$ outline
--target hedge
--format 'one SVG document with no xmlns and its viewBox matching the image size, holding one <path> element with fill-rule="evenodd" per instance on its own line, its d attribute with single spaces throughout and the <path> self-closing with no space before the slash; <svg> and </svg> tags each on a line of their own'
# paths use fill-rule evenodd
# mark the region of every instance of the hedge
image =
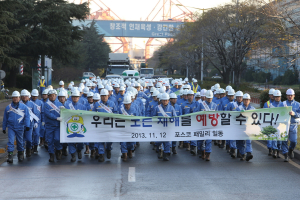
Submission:
<svg viewBox="0 0 300 200">
<path fill-rule="evenodd" d="M 263 104 L 269 100 L 269 93 L 268 95 L 269 90 L 264 90 L 266 91 L 261 92 L 260 97 L 261 102 L 260 104 L 261 108 L 265 105 Z M 283 89 L 281 90 L 280 90 L 282 94 L 281 101 L 283 101 L 287 100 L 286 97 L 286 93 L 287 89 Z M 300 100 L 300 90 L 295 90 L 295 100 L 299 102 Z"/>
</svg>

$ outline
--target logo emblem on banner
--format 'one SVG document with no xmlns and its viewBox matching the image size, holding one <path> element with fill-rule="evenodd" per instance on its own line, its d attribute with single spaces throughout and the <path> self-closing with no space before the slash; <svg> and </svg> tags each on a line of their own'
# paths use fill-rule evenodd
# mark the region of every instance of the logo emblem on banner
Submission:
<svg viewBox="0 0 300 200">
<path fill-rule="evenodd" d="M 66 126 L 67 137 L 69 138 L 80 137 L 84 137 L 84 133 L 87 131 L 84 125 L 84 123 L 83 118 L 77 115 L 75 115 L 68 119 L 66 123 L 67 127 Z"/>
</svg>

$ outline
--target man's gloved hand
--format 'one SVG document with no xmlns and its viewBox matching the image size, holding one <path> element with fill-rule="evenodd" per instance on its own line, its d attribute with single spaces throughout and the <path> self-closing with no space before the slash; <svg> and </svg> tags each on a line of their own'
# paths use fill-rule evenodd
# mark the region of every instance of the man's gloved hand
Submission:
<svg viewBox="0 0 300 200">
<path fill-rule="evenodd" d="M 26 126 L 25 131 L 29 131 L 30 129 L 31 128 L 27 127 Z"/>
<path fill-rule="evenodd" d="M 61 117 L 57 117 L 57 121 L 62 121 L 62 118 Z"/>
<path fill-rule="evenodd" d="M 46 125 L 45 124 L 45 122 L 42 122 L 42 126 Z"/>
<path fill-rule="evenodd" d="M 3 133 L 6 134 L 6 130 L 3 130 Z"/>
<path fill-rule="evenodd" d="M 35 123 L 34 126 L 35 129 L 38 128 L 38 123 Z"/>
<path fill-rule="evenodd" d="M 65 109 L 65 107 L 63 106 L 58 107 L 61 109 Z"/>
</svg>

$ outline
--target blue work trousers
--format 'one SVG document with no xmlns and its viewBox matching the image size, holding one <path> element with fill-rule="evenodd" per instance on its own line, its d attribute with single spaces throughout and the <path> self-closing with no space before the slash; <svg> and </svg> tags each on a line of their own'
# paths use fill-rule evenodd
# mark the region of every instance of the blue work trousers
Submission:
<svg viewBox="0 0 300 200">
<path fill-rule="evenodd" d="M 171 142 L 157 142 L 157 147 L 161 146 L 161 148 L 164 152 L 165 153 L 170 153 Z"/>
<path fill-rule="evenodd" d="M 210 153 L 212 152 L 212 140 L 198 140 L 197 142 L 198 148 L 198 150 L 202 151 L 205 150 L 205 152 Z M 205 143 L 203 142 L 205 141 Z"/>
<path fill-rule="evenodd" d="M 20 151 L 24 151 L 23 137 L 24 129 L 19 129 L 21 130 L 16 129 L 12 129 L 8 128 L 8 141 L 7 145 L 8 147 L 8 152 L 13 152 L 14 150 L 14 141 L 16 136 L 17 146 L 17 150 Z"/>
<path fill-rule="evenodd" d="M 76 152 L 77 151 L 81 151 L 83 148 L 84 144 L 82 143 L 68 143 L 69 149 L 69 153 L 72 154 Z"/>
<path fill-rule="evenodd" d="M 38 127 L 37 128 L 33 128 L 33 145 L 36 145 L 36 147 L 39 143 L 40 131 L 41 123 L 38 123 Z"/>
<path fill-rule="evenodd" d="M 30 127 L 29 131 L 25 131 L 24 129 L 23 140 L 23 146 L 25 146 L 25 141 L 26 143 L 26 148 L 31 148 L 32 146 L 32 137 L 33 127 Z"/>
<path fill-rule="evenodd" d="M 236 144 L 238 151 L 239 149 L 240 154 L 244 155 L 244 154 L 249 152 L 250 154 L 252 151 L 252 147 L 251 140 L 236 140 Z"/>
<path fill-rule="evenodd" d="M 98 149 L 98 153 L 100 154 L 104 154 L 105 152 L 105 150 L 111 150 L 112 150 L 112 142 L 108 142 L 104 143 L 105 142 L 101 143 L 95 143 L 94 147 Z M 104 145 L 105 147 L 105 148 L 104 150 Z"/>
<path fill-rule="evenodd" d="M 135 142 L 121 142 L 121 153 L 128 153 L 128 150 L 132 150 L 133 152 L 134 148 Z"/>
<path fill-rule="evenodd" d="M 54 129 L 47 128 L 46 131 L 46 137 L 48 138 L 46 138 L 48 142 L 48 152 L 53 154 L 54 152 L 54 146 L 56 150 L 61 150 L 62 148 L 62 144 L 60 142 L 60 131 L 59 127 L 57 127 Z"/>
</svg>

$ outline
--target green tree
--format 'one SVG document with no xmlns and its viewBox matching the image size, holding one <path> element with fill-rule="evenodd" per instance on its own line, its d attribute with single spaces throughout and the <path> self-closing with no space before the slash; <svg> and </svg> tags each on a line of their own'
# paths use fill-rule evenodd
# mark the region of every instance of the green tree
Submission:
<svg viewBox="0 0 300 200">
<path fill-rule="evenodd" d="M 275 134 L 277 131 L 277 129 L 272 126 L 266 126 L 268 127 L 263 127 L 263 131 L 262 129 L 261 133 L 269 136 L 272 134 Z"/>
</svg>

